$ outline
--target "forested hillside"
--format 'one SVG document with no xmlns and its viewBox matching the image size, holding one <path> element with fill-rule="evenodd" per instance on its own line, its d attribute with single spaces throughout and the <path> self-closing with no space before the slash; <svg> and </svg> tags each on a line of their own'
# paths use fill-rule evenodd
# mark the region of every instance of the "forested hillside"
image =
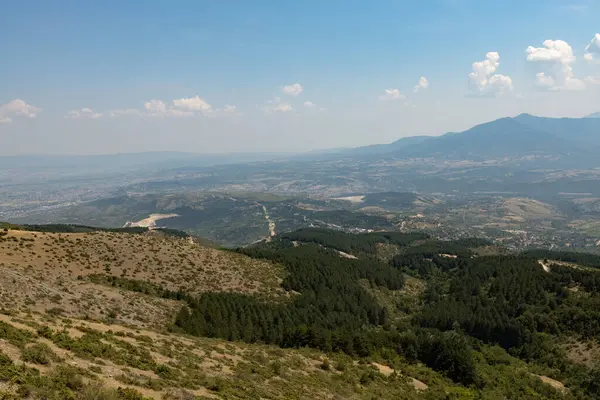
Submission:
<svg viewBox="0 0 600 400">
<path fill-rule="evenodd" d="M 176 326 L 192 334 L 253 342 L 273 343 L 283 347 L 310 347 L 362 357 L 383 354 L 425 364 L 457 382 L 484 392 L 498 389 L 490 377 L 488 367 L 505 361 L 483 359 L 477 354 L 492 351 L 508 360 L 513 356 L 565 383 L 573 396 L 595 396 L 592 392 L 598 370 L 596 366 L 578 364 L 568 353 L 566 342 L 586 343 L 592 348 L 600 331 L 600 316 L 598 296 L 600 272 L 588 267 L 565 266 L 560 260 L 580 261 L 595 267 L 596 257 L 579 254 L 544 252 L 476 257 L 473 249 L 490 243 L 475 239 L 449 242 L 428 239 L 422 235 L 391 233 L 377 233 L 353 235 L 319 229 L 303 229 L 273 241 L 237 251 L 255 258 L 270 260 L 284 265 L 287 275 L 281 285 L 296 294 L 283 303 L 267 303 L 251 296 L 206 293 L 190 301 L 177 317 Z M 425 288 L 408 318 L 398 319 L 389 316 L 397 311 L 381 304 L 368 288 L 390 294 L 401 292 L 406 276 L 424 281 Z M 377 259 L 378 244 L 396 245 L 399 253 L 387 263 Z M 547 270 L 541 266 L 545 262 L 551 264 Z"/>
</svg>

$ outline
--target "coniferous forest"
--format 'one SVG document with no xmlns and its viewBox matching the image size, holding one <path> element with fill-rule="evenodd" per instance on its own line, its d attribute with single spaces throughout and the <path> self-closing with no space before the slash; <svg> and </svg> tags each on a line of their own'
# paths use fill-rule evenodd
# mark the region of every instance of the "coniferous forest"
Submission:
<svg viewBox="0 0 600 400">
<path fill-rule="evenodd" d="M 423 363 L 458 383 L 483 389 L 493 383 L 486 379 L 482 365 L 493 366 L 498 361 L 482 360 L 476 356 L 494 349 L 550 371 L 573 389 L 572 395 L 583 398 L 600 398 L 596 392 L 600 370 L 572 363 L 559 342 L 565 338 L 575 338 L 584 342 L 595 343 L 600 334 L 600 258 L 594 255 L 561 252 L 533 251 L 516 254 L 477 256 L 476 248 L 491 244 L 485 240 L 473 239 L 454 241 L 433 240 L 422 234 L 382 233 L 351 234 L 321 229 L 303 229 L 251 247 L 235 250 L 250 257 L 268 260 L 283 265 L 287 273 L 281 285 L 290 295 L 282 299 L 269 299 L 240 294 L 206 293 L 196 297 L 187 297 L 188 306 L 182 308 L 175 323 L 177 328 L 191 334 L 239 341 L 275 344 L 282 347 L 312 347 L 328 352 L 340 352 L 361 358 L 377 354 L 392 354 L 409 361 Z M 419 305 L 403 318 L 397 318 L 398 310 L 378 301 L 372 290 L 389 293 L 401 291 L 407 277 L 424 282 L 424 290 L 415 300 Z M 380 248 L 396 248 L 396 255 L 386 261 L 379 254 Z M 549 265 L 549 272 L 542 268 L 541 263 Z"/>
</svg>

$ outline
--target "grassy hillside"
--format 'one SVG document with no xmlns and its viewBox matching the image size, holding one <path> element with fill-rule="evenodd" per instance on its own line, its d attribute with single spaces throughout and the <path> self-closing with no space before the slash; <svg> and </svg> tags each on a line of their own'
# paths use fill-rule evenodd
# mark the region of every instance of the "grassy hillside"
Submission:
<svg viewBox="0 0 600 400">
<path fill-rule="evenodd" d="M 596 296 L 600 289 L 596 257 L 554 252 L 477 256 L 490 242 L 474 239 L 447 242 L 429 239 L 426 235 L 382 232 L 353 235 L 321 229 L 306 229 L 235 251 L 224 251 L 199 245 L 193 238 L 172 236 L 154 231 L 135 234 L 103 231 L 63 232 L 0 229 L 0 399 L 183 399 L 206 398 L 235 399 L 400 399 L 595 398 L 600 348 L 594 341 L 599 333 Z"/>
<path fill-rule="evenodd" d="M 122 322 L 134 325 L 146 326 L 150 324 L 164 327 L 179 306 L 171 300 L 135 295 L 129 291 L 121 292 L 116 281 L 108 281 L 106 277 L 118 277 L 121 282 L 132 281 L 145 282 L 168 290 L 196 294 L 206 291 L 220 291 L 242 293 L 254 293 L 267 296 L 278 294 L 283 271 L 273 264 L 250 259 L 236 254 L 198 245 L 191 237 L 185 238 L 172 237 L 156 232 L 135 235 L 101 231 L 82 233 L 63 233 L 8 230 L 0 232 L 0 285 L 3 304 L 12 308 L 26 307 L 38 311 L 52 310 L 72 316 L 98 318 L 114 315 Z M 95 284 L 107 281 L 111 286 Z"/>
</svg>

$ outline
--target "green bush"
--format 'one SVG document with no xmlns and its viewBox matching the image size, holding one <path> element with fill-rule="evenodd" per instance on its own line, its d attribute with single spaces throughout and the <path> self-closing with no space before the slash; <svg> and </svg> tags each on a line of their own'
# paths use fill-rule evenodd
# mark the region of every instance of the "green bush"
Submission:
<svg viewBox="0 0 600 400">
<path fill-rule="evenodd" d="M 143 396 L 140 392 L 134 389 L 130 388 L 123 388 L 119 387 L 116 392 L 117 398 L 117 399 L 122 400 L 146 400 L 147 398 Z"/>
<path fill-rule="evenodd" d="M 56 360 L 56 355 L 48 345 L 44 343 L 36 343 L 25 347 L 22 351 L 22 360 L 27 362 L 44 365 L 49 364 L 52 360 Z"/>
<path fill-rule="evenodd" d="M 7 341 L 11 344 L 17 347 L 22 348 L 28 343 L 32 341 L 33 337 L 33 333 L 26 330 L 19 329 L 7 323 L 0 321 L 0 339 L 3 339 Z"/>
<path fill-rule="evenodd" d="M 166 365 L 162 364 L 158 364 L 154 370 L 155 373 L 160 377 L 167 380 L 172 380 L 177 379 L 178 375 L 179 375 L 176 370 Z"/>
</svg>

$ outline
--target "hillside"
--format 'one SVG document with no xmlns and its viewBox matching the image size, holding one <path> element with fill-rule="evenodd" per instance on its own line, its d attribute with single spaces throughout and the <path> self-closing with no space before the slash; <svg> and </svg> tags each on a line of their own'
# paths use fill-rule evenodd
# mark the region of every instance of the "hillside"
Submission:
<svg viewBox="0 0 600 400">
<path fill-rule="evenodd" d="M 54 310 L 68 316 L 101 319 L 111 314 L 117 314 L 116 319 L 121 322 L 137 326 L 164 326 L 179 305 L 171 300 L 151 298 L 120 290 L 116 287 L 98 286 L 108 276 L 115 277 L 125 283 L 129 280 L 145 282 L 149 284 L 144 290 L 152 290 L 151 285 L 168 290 L 196 294 L 206 291 L 228 291 L 242 293 L 259 293 L 267 296 L 278 292 L 279 283 L 282 278 L 282 271 L 271 264 L 254 260 L 235 254 L 197 245 L 193 239 L 169 237 L 158 233 L 134 234 L 103 232 L 79 233 L 60 233 L 14 230 L 0 231 L 0 285 L 4 306 L 18 309 L 23 306 L 39 312 Z"/>
<path fill-rule="evenodd" d="M 600 292 L 600 257 L 586 254 L 549 252 L 499 255 L 489 241 L 478 239 L 439 241 L 420 233 L 379 232 L 352 234 L 324 229 L 301 229 L 233 252 L 204 247 L 190 238 L 178 238 L 159 232 L 130 233 L 97 231 L 77 233 L 40 232 L 7 229 L 0 232 L 0 287 L 2 299 L 0 318 L 0 393 L 4 398 L 63 399 L 182 399 L 205 398 L 236 399 L 334 399 L 545 398 L 568 399 L 593 398 L 600 348 L 592 339 L 599 334 L 596 293 Z"/>
<path fill-rule="evenodd" d="M 402 364 L 402 372 L 389 368 L 384 361 L 361 362 L 343 354 L 329 354 L 310 349 L 296 350 L 256 344 L 232 343 L 218 339 L 200 338 L 169 332 L 174 317 L 184 304 L 177 293 L 198 294 L 207 291 L 257 295 L 261 298 L 284 299 L 279 285 L 283 271 L 276 265 L 237 254 L 200 246 L 191 239 L 170 237 L 160 233 L 87 232 L 75 233 L 38 232 L 15 226 L 0 231 L 0 397 L 4 399 L 124 399 L 263 398 L 310 399 L 318 397 L 333 398 L 371 398 L 372 392 L 386 398 L 419 398 L 422 391 L 461 390 L 458 386 L 426 368 Z M 65 226 L 41 227 L 43 231 L 65 230 Z M 430 380 L 430 387 L 414 377 Z"/>
</svg>

